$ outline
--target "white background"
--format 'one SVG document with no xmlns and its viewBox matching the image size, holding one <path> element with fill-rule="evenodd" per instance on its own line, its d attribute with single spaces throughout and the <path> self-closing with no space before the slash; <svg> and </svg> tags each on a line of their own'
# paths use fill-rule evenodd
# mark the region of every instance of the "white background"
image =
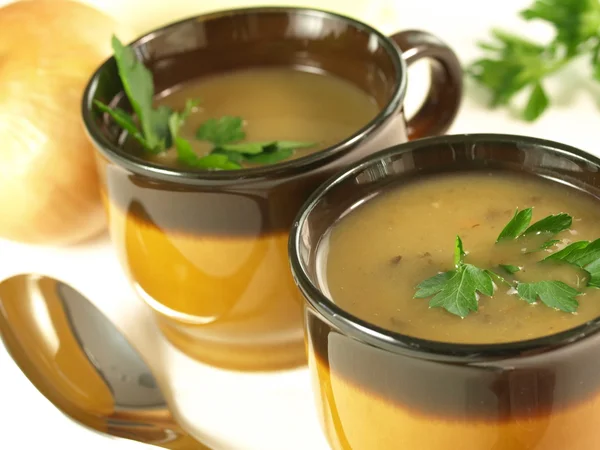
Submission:
<svg viewBox="0 0 600 450">
<path fill-rule="evenodd" d="M 176 411 L 185 426 L 197 435 L 205 437 L 216 449 L 263 450 L 327 450 L 314 414 L 308 374 L 306 369 L 270 375 L 243 375 L 224 372 L 193 362 L 173 349 L 160 337 L 148 311 L 134 296 L 121 273 L 106 236 L 95 241 L 69 249 L 57 250 L 36 248 L 0 241 L 0 279 L 19 272 L 38 272 L 57 276 L 71 283 L 87 295 L 120 327 L 148 361 L 171 392 Z M 529 5 L 529 1 L 517 0 L 490 1 L 404 0 L 357 0 L 350 6 L 351 1 L 287 1 L 286 3 L 328 8 L 360 18 L 389 33 L 402 29 L 417 28 L 433 32 L 452 46 L 465 64 L 479 55 L 475 45 L 477 40 L 486 38 L 492 26 L 508 27 L 543 39 L 548 31 L 542 27 L 523 26 L 516 15 L 519 10 Z M 534 124 L 529 125 L 515 119 L 510 110 L 489 111 L 485 106 L 485 95 L 468 82 L 462 111 L 451 132 L 495 132 L 531 135 L 559 141 L 596 153 L 600 123 L 600 89 L 592 84 L 583 64 L 570 70 L 550 84 L 554 103 L 550 111 Z M 149 448 L 143 445 L 96 435 L 70 422 L 35 390 L 0 345 L 0 450 L 71 448 L 123 450 Z M 81 0 L 92 4 L 121 19 L 139 32 L 188 15 L 231 6 L 282 3 L 273 1 L 266 2 L 179 0 Z M 407 111 L 414 111 L 427 86 L 425 66 L 421 65 L 410 70 Z"/>
</svg>

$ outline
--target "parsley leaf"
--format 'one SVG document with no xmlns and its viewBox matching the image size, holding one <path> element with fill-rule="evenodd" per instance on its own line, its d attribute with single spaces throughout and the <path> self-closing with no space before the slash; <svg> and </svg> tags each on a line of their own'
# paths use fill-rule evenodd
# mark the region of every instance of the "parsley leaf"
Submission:
<svg viewBox="0 0 600 450">
<path fill-rule="evenodd" d="M 243 120 L 241 117 L 233 116 L 223 116 L 217 119 L 209 119 L 200 125 L 196 133 L 196 138 L 199 140 L 203 140 L 211 142 L 217 147 L 226 144 L 237 142 L 244 139 L 247 135 L 243 129 Z"/>
<path fill-rule="evenodd" d="M 294 154 L 294 150 L 290 149 L 280 149 L 277 147 L 272 147 L 271 149 L 267 148 L 260 154 L 254 155 L 250 155 L 246 157 L 246 161 L 252 164 L 271 164 L 279 162 L 285 160 L 289 158 Z"/>
<path fill-rule="evenodd" d="M 572 218 L 569 214 L 561 213 L 555 215 L 551 215 L 544 218 L 535 223 L 525 230 L 524 235 L 535 233 L 548 233 L 555 234 L 568 229 L 572 224 Z"/>
<path fill-rule="evenodd" d="M 449 279 L 451 278 L 452 274 L 451 272 L 443 272 L 436 275 L 421 282 L 417 287 L 417 291 L 414 296 L 414 298 L 425 298 L 436 294 L 442 290 Z"/>
<path fill-rule="evenodd" d="M 115 122 L 144 147 L 147 148 L 148 144 L 135 123 L 132 117 L 125 111 L 119 108 L 111 108 L 99 101 L 94 100 L 94 104 L 103 112 L 108 113 L 112 117 Z"/>
<path fill-rule="evenodd" d="M 596 0 L 536 0 L 530 7 L 519 14 L 527 21 L 542 21 L 554 28 L 554 36 L 550 41 L 543 44 L 500 30 L 491 30 L 492 42 L 480 43 L 484 56 L 473 62 L 466 72 L 491 93 L 490 106 L 506 105 L 521 91 L 529 88 L 529 99 L 522 113 L 522 118 L 527 121 L 534 121 L 548 109 L 550 102 L 541 82 L 561 69 L 581 55 L 590 55 L 593 77 L 600 81 L 600 69 L 597 56 L 600 51 L 600 3 Z"/>
<path fill-rule="evenodd" d="M 600 288 L 600 239 L 593 241 L 580 241 L 572 243 L 563 249 L 550 255 L 543 259 L 543 261 L 561 261 L 578 267 L 587 272 L 589 276 L 587 286 Z"/>
<path fill-rule="evenodd" d="M 423 298 L 433 296 L 429 303 L 429 307 L 441 307 L 454 314 L 464 318 L 471 312 L 478 310 L 478 292 L 491 297 L 494 291 L 492 278 L 487 271 L 463 262 L 465 254 L 461 239 L 457 235 L 455 243 L 454 258 L 455 270 L 435 275 L 419 284 L 414 298 Z"/>
<path fill-rule="evenodd" d="M 239 169 L 242 167 L 235 162 L 231 161 L 230 159 L 223 155 L 210 154 L 199 158 L 195 161 L 192 165 L 198 168 L 207 169 L 211 169 L 232 170 Z"/>
<path fill-rule="evenodd" d="M 538 234 L 545 233 L 556 234 L 569 228 L 572 223 L 572 218 L 570 215 L 563 213 L 548 216 L 540 220 L 529 226 L 532 216 L 533 208 L 528 208 L 521 211 L 517 209 L 515 214 L 499 235 L 496 242 L 506 238 L 515 239 L 530 234 Z M 545 243 L 541 246 L 547 245 L 550 246 L 554 244 Z"/>
<path fill-rule="evenodd" d="M 246 158 L 245 158 L 244 154 L 237 152 L 232 152 L 224 150 L 221 148 L 216 148 L 210 152 L 211 155 L 223 155 L 229 159 L 231 161 L 239 164 L 245 161 Z"/>
<path fill-rule="evenodd" d="M 244 155 L 256 155 L 263 152 L 264 147 L 270 144 L 266 144 L 259 142 L 244 142 L 237 144 L 225 144 L 218 147 L 228 152 L 240 153 Z"/>
<path fill-rule="evenodd" d="M 317 144 L 314 142 L 292 141 L 276 141 L 271 144 L 277 147 L 275 149 L 280 151 L 287 150 L 295 150 L 313 147 Z"/>
<path fill-rule="evenodd" d="M 454 266 L 457 267 L 461 264 L 463 263 L 464 257 L 465 256 L 466 256 L 461 238 L 457 235 L 455 240 L 454 259 Z"/>
<path fill-rule="evenodd" d="M 534 84 L 532 91 L 530 93 L 527 103 L 523 112 L 523 118 L 527 121 L 531 122 L 536 120 L 549 106 L 550 102 L 546 93 L 540 81 L 539 81 Z"/>
<path fill-rule="evenodd" d="M 132 47 L 124 46 L 117 37 L 112 36 L 112 45 L 120 79 L 133 110 L 140 123 L 141 131 L 131 115 L 119 108 L 113 109 L 99 101 L 94 101 L 95 105 L 102 111 L 109 114 L 113 120 L 148 151 L 152 153 L 157 154 L 167 149 L 172 143 L 172 137 L 169 131 L 170 126 L 169 121 L 173 113 L 170 108 L 163 106 L 153 109 L 154 88 L 152 75 L 137 57 Z"/>
<path fill-rule="evenodd" d="M 530 223 L 532 216 L 533 210 L 532 208 L 528 208 L 521 211 L 517 208 L 513 217 L 501 232 L 497 238 L 496 243 L 505 238 L 515 239 L 519 237 L 528 227 Z"/>
<path fill-rule="evenodd" d="M 112 36 L 112 46 L 120 77 L 125 91 L 133 109 L 140 122 L 148 150 L 157 153 L 167 148 L 169 109 L 164 106 L 155 110 L 153 109 L 154 87 L 152 74 L 137 57 L 134 50 L 128 46 L 124 46 L 117 37 Z"/>
<path fill-rule="evenodd" d="M 170 108 L 164 105 L 162 105 L 157 108 L 152 110 L 150 116 L 151 118 L 152 128 L 156 135 L 160 137 L 159 146 L 157 152 L 166 150 L 172 145 L 171 138 L 169 131 L 169 120 L 173 112 Z"/>
<path fill-rule="evenodd" d="M 517 288 L 517 292 L 520 298 L 530 303 L 535 303 L 538 298 L 547 306 L 553 308 L 566 312 L 575 312 L 579 304 L 575 297 L 581 293 L 565 283 L 558 281 L 539 281 L 541 282 L 522 283 L 518 283 Z"/>
<path fill-rule="evenodd" d="M 198 155 L 194 152 L 190 142 L 180 137 L 175 137 L 174 142 L 176 148 L 178 160 L 183 163 L 189 166 L 195 166 L 198 159 Z"/>
<path fill-rule="evenodd" d="M 511 274 L 511 275 L 520 271 L 521 271 L 521 268 L 517 266 L 509 264 L 500 264 L 499 267 L 500 267 L 506 271 L 507 273 Z"/>
<path fill-rule="evenodd" d="M 450 276 L 442 288 L 430 301 L 429 307 L 441 307 L 445 309 L 449 312 L 464 318 L 472 311 L 477 311 L 478 307 L 477 291 L 489 296 L 493 295 L 493 283 L 491 277 L 487 272 L 469 264 L 465 264 L 458 267 L 456 270 L 449 272 Z"/>
</svg>

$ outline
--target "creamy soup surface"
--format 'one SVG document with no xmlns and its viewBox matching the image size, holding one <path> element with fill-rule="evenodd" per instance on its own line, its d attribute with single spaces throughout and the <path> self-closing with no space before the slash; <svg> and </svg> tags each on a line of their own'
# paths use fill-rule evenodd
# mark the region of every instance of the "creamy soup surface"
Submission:
<svg viewBox="0 0 600 450">
<path fill-rule="evenodd" d="M 407 183 L 384 193 L 360 206 L 340 220 L 322 241 L 319 258 L 324 288 L 335 302 L 354 315 L 378 326 L 411 336 L 445 342 L 470 343 L 495 343 L 531 339 L 568 329 L 600 316 L 600 289 L 586 287 L 586 272 L 565 264 L 539 264 L 538 261 L 571 242 L 600 238 L 600 201 L 572 188 L 539 178 L 511 175 L 500 172 L 471 172 L 433 177 Z M 461 236 L 467 254 L 465 261 L 483 269 L 492 269 L 504 276 L 509 275 L 498 268 L 498 264 L 510 264 L 523 267 L 513 278 L 523 282 L 550 280 L 562 281 L 584 293 L 576 298 L 580 304 L 576 313 L 567 313 L 550 308 L 540 302 L 531 305 L 510 292 L 508 286 L 498 283 L 493 297 L 479 296 L 479 310 L 462 319 L 441 308 L 428 308 L 430 298 L 413 298 L 417 284 L 437 273 L 452 270 L 455 235 Z M 532 223 L 549 215 L 564 212 L 573 216 L 572 228 L 555 235 L 562 242 L 546 251 L 526 253 L 552 237 L 546 235 L 495 244 L 496 238 L 517 209 L 533 207 Z"/>
<path fill-rule="evenodd" d="M 180 135 L 189 140 L 199 157 L 208 154 L 213 148 L 211 143 L 195 140 L 196 130 L 206 120 L 228 115 L 241 117 L 244 121 L 246 137 L 242 142 L 267 142 L 276 140 L 314 142 L 316 146 L 297 150 L 290 159 L 297 158 L 326 148 L 348 138 L 365 126 L 379 113 L 379 107 L 372 97 L 350 82 L 330 74 L 314 73 L 285 67 L 245 69 L 203 78 L 182 85 L 161 98 L 157 103 L 169 106 L 175 110 L 183 110 L 188 99 L 199 99 L 199 105 L 187 120 Z M 145 154 L 146 158 L 168 165 L 178 165 L 174 149 L 157 156 Z"/>
</svg>

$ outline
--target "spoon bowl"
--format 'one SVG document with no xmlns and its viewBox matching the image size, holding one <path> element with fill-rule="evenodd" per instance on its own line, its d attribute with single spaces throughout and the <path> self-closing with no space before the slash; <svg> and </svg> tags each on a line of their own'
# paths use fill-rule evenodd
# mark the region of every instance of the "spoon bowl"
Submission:
<svg viewBox="0 0 600 450">
<path fill-rule="evenodd" d="M 49 277 L 30 274 L 15 276 L 0 282 L 0 336 L 12 358 L 35 387 L 63 413 L 76 422 L 97 432 L 173 450 L 211 450 L 207 446 L 197 441 L 178 425 L 160 388 L 149 367 L 121 332 L 84 296 L 67 284 Z"/>
</svg>

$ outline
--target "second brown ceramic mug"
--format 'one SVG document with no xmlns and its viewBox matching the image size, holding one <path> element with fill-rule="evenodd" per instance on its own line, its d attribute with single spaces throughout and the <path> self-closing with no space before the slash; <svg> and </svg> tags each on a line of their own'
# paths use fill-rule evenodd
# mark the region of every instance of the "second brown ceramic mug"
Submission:
<svg viewBox="0 0 600 450">
<path fill-rule="evenodd" d="M 94 99 L 132 111 L 123 93 L 114 58 L 103 64 L 93 76 L 84 95 L 83 114 L 86 128 L 96 147 L 111 236 L 126 271 L 139 295 L 153 308 L 163 334 L 184 353 L 209 364 L 239 370 L 275 370 L 302 365 L 306 361 L 302 320 L 302 300 L 290 273 L 287 250 L 288 233 L 297 211 L 313 190 L 329 176 L 370 153 L 410 139 L 445 133 L 459 109 L 462 92 L 462 71 L 456 55 L 436 37 L 422 31 L 404 31 L 388 37 L 361 22 L 329 12 L 287 7 L 231 10 L 191 18 L 149 33 L 131 44 L 154 77 L 157 94 L 198 77 L 254 67 L 303 67 L 328 73 L 352 82 L 376 100 L 380 110 L 375 119 L 346 139 L 329 148 L 304 157 L 274 165 L 230 171 L 183 170 L 159 166 L 128 153 L 120 145 L 120 131 L 109 119 L 92 107 Z M 407 66 L 420 58 L 431 58 L 431 87 L 422 108 L 407 122 L 402 106 L 407 84 Z"/>
</svg>

